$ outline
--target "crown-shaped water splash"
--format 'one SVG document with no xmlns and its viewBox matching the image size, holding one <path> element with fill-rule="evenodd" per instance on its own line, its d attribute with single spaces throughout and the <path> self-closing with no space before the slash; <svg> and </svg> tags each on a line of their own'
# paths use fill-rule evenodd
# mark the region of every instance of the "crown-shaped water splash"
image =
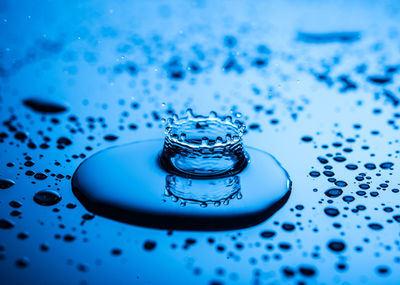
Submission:
<svg viewBox="0 0 400 285">
<path fill-rule="evenodd" d="M 182 144 L 186 144 L 191 146 L 196 145 L 200 145 L 204 147 L 209 146 L 222 146 L 240 141 L 246 128 L 244 123 L 239 120 L 233 120 L 232 116 L 220 116 L 214 111 L 210 111 L 209 116 L 195 115 L 190 108 L 186 110 L 185 116 L 179 117 L 178 115 L 174 114 L 172 118 L 168 118 L 166 122 L 165 135 L 169 137 L 171 141 L 178 142 Z M 195 139 L 189 136 L 195 133 L 199 134 L 203 132 L 199 131 L 202 130 L 209 132 L 205 136 Z"/>
<path fill-rule="evenodd" d="M 209 116 L 195 115 L 191 109 L 188 109 L 183 117 L 174 116 L 166 120 L 164 148 L 160 157 L 160 162 L 164 169 L 171 173 L 191 178 L 203 178 L 225 177 L 233 175 L 241 171 L 247 164 L 248 159 L 244 149 L 242 139 L 245 129 L 245 124 L 239 120 L 235 120 L 230 116 L 220 116 L 214 111 L 210 112 Z"/>
</svg>

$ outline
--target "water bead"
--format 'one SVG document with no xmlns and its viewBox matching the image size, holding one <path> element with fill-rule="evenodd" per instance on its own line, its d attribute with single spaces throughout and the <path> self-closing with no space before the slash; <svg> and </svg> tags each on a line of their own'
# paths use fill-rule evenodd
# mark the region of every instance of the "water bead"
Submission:
<svg viewBox="0 0 400 285">
<path fill-rule="evenodd" d="M 107 149 L 97 153 L 83 162 L 76 171 L 72 180 L 73 192 L 87 209 L 95 214 L 134 225 L 167 229 L 204 230 L 222 230 L 248 227 L 264 221 L 280 208 L 287 200 L 290 194 L 291 182 L 287 173 L 270 154 L 251 147 L 245 147 L 242 138 L 245 128 L 245 124 L 228 116 L 219 116 L 215 113 L 205 116 L 194 115 L 192 110 L 188 110 L 182 119 L 175 115 L 166 121 L 165 140 L 159 139 L 137 142 Z"/>
</svg>

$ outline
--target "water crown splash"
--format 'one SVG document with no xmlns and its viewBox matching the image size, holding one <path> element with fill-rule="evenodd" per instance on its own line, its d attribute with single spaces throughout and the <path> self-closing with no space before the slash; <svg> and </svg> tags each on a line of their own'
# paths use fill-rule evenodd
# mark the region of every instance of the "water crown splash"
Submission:
<svg viewBox="0 0 400 285">
<path fill-rule="evenodd" d="M 191 109 L 187 109 L 187 117 L 180 118 L 176 116 L 167 120 L 167 125 L 165 129 L 165 138 L 163 150 L 160 156 L 160 162 L 166 171 L 185 177 L 200 179 L 204 179 L 216 177 L 226 177 L 234 175 L 240 172 L 247 166 L 248 158 L 243 146 L 242 137 L 245 130 L 245 124 L 238 120 L 233 121 L 231 116 L 219 117 L 215 112 L 211 112 L 209 116 L 194 115 Z"/>
</svg>

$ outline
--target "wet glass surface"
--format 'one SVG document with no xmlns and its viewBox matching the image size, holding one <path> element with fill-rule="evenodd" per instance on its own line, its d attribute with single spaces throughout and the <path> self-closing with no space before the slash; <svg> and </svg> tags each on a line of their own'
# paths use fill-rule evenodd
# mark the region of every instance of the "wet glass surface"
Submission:
<svg viewBox="0 0 400 285">
<path fill-rule="evenodd" d="M 112 282 L 124 284 L 258 284 L 303 283 L 397 284 L 399 279 L 399 233 L 400 213 L 398 172 L 400 103 L 399 6 L 396 2 L 360 1 L 297 2 L 185 1 L 88 1 L 79 4 L 66 1 L 35 3 L 2 0 L 0 7 L 0 284 L 108 284 Z M 243 144 L 271 153 L 288 172 L 293 183 L 292 192 L 286 204 L 266 221 L 246 229 L 227 231 L 176 231 L 152 229 L 119 222 L 91 213 L 76 198 L 71 189 L 71 177 L 81 162 L 98 151 L 132 142 L 163 138 L 163 118 L 182 113 L 188 108 L 207 115 L 210 110 L 242 119 L 248 127 Z"/>
</svg>

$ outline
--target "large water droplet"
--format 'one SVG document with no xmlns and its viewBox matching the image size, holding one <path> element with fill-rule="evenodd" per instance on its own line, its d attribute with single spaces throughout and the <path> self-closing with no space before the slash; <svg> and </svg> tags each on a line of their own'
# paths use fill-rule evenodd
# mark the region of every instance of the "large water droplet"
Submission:
<svg viewBox="0 0 400 285">
<path fill-rule="evenodd" d="M 67 110 L 67 107 L 56 102 L 51 102 L 53 101 L 46 100 L 39 98 L 28 98 L 23 101 L 23 104 L 30 109 L 36 112 L 46 114 L 52 114 L 64 112 Z"/>
<path fill-rule="evenodd" d="M 34 201 L 40 205 L 45 206 L 51 206 L 56 204 L 61 200 L 61 196 L 58 192 L 50 190 L 44 190 L 37 192 L 34 196 Z"/>
<path fill-rule="evenodd" d="M 2 178 L 1 180 L 0 178 L 0 189 L 7 189 L 13 186 L 16 183 L 13 180 L 9 179 Z"/>
<path fill-rule="evenodd" d="M 0 219 L 0 229 L 10 229 L 14 227 L 14 223 L 12 221 L 5 219 Z"/>
<path fill-rule="evenodd" d="M 158 140 L 144 141 L 107 149 L 94 155 L 82 163 L 74 174 L 72 181 L 73 191 L 87 209 L 98 215 L 141 226 L 171 229 L 212 230 L 221 230 L 248 227 L 262 222 L 274 213 L 285 203 L 289 196 L 291 183 L 287 173 L 271 155 L 262 151 L 249 147 L 244 151 L 240 132 L 242 127 L 225 118 L 222 120 L 215 116 L 203 117 L 195 123 L 184 124 L 184 132 L 175 125 L 166 131 L 167 135 L 166 141 Z M 226 128 L 216 124 L 226 124 L 233 128 L 228 137 L 226 133 Z M 198 118 L 188 115 L 187 120 Z M 216 120 L 212 122 L 204 122 L 210 119 Z M 215 151 L 212 147 L 219 147 Z"/>
</svg>

